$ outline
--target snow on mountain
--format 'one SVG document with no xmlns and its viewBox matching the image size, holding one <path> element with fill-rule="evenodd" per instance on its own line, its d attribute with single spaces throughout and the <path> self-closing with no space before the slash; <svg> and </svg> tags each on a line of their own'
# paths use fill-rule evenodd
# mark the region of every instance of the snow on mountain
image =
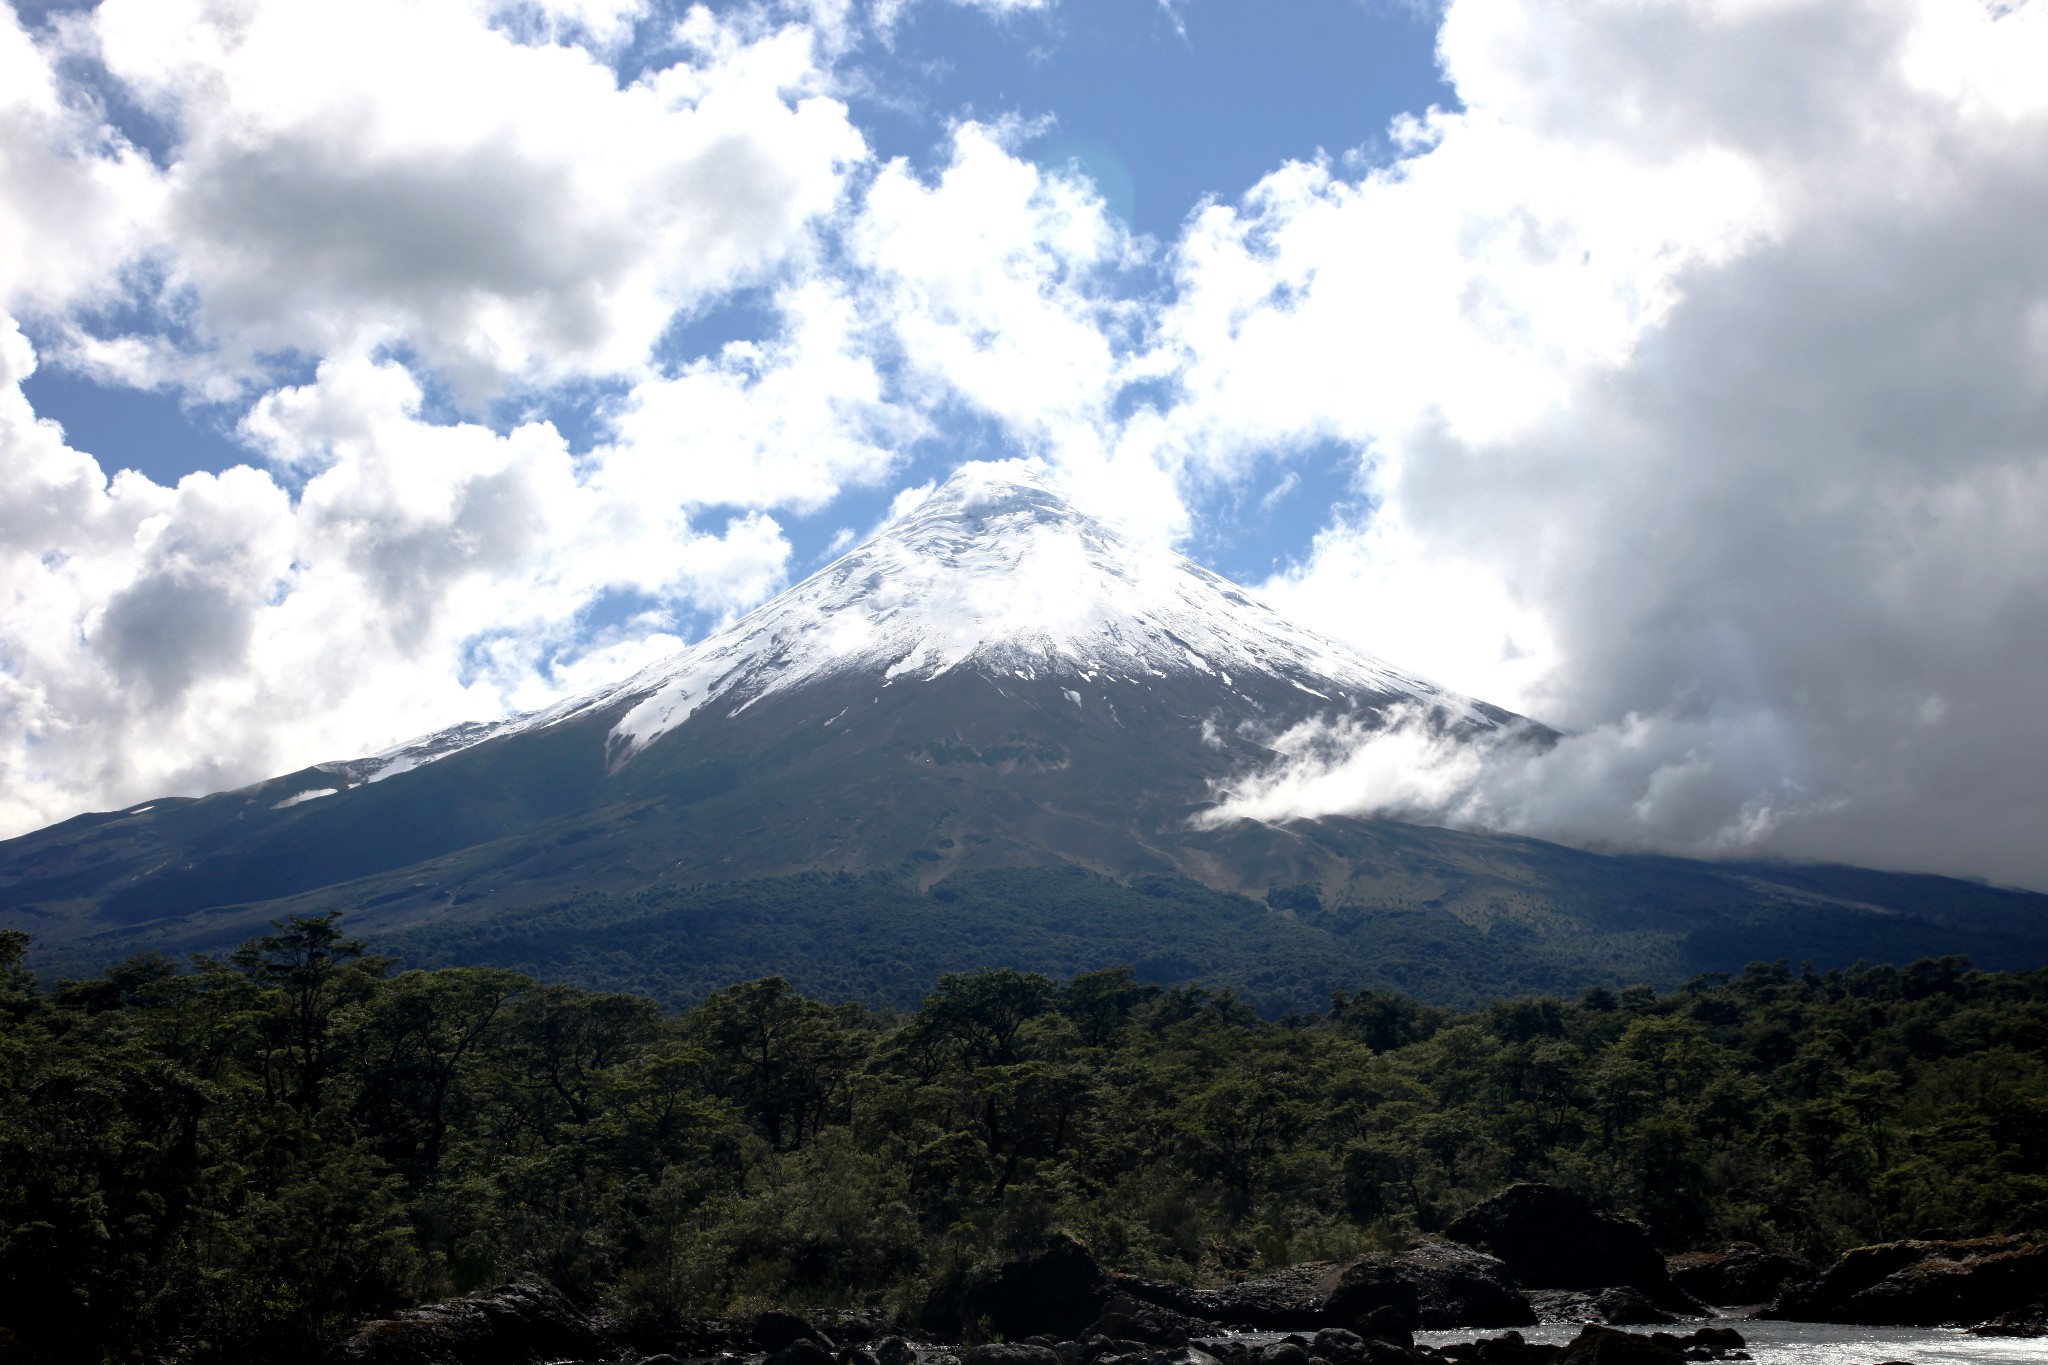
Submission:
<svg viewBox="0 0 2048 1365">
<path fill-rule="evenodd" d="M 764 697 L 834 675 L 861 670 L 885 687 L 970 667 L 996 677 L 1073 679 L 1088 685 L 1150 686 L 1152 680 L 1199 671 L 1230 692 L 1258 674 L 1345 708 L 1418 700 L 1461 728 L 1486 729 L 1501 724 L 1499 713 L 1287 620 L 1249 592 L 1178 554 L 1142 545 L 1074 507 L 1050 480 L 1010 465 L 963 468 L 915 510 L 835 562 L 730 625 L 622 682 L 521 717 L 455 727 L 362 760 L 323 766 L 354 781 L 377 780 L 504 734 L 544 726 L 621 701 L 637 699 L 610 732 L 612 762 L 621 763 L 708 706 L 735 716 Z"/>
</svg>

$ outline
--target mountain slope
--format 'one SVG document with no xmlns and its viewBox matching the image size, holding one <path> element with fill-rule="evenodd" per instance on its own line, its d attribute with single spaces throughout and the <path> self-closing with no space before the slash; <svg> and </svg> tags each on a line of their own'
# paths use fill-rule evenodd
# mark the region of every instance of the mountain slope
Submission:
<svg viewBox="0 0 2048 1365">
<path fill-rule="evenodd" d="M 1218 785 L 1273 759 L 1265 739 L 1311 716 L 1381 719 L 1393 707 L 1423 708 L 1452 734 L 1511 729 L 1540 744 L 1551 732 L 1290 624 L 1249 594 L 1182 558 L 1133 544 L 1035 480 L 968 470 L 875 539 L 723 630 L 633 678 L 532 715 L 454 728 L 367 758 L 325 764 L 237 791 L 84 817 L 0 845 L 0 921 L 34 930 L 47 950 L 82 965 L 144 945 L 179 951 L 232 943 L 277 915 L 344 907 L 359 930 L 400 935 L 431 956 L 511 922 L 646 946 L 646 908 L 687 887 L 838 873 L 881 876 L 909 897 L 901 924 L 941 922 L 926 891 L 1020 868 L 1074 867 L 1121 884 L 1152 877 L 1193 883 L 1294 921 L 1347 972 L 1370 972 L 1395 916 L 1407 916 L 1396 938 L 1486 960 L 1517 980 L 1607 979 L 1628 965 L 1665 980 L 1691 963 L 1685 942 L 1717 940 L 1726 958 L 1763 925 L 1841 918 L 1863 927 L 1829 941 L 1961 942 L 1991 915 L 2025 958 L 2042 897 L 2015 911 L 1983 888 L 1879 880 L 1844 897 L 1818 872 L 1797 884 L 1770 871 L 1600 856 L 1538 843 L 1357 819 L 1193 829 Z M 1881 933 L 1940 901 L 1949 936 Z M 794 890 L 775 922 L 791 934 L 814 919 Z M 775 968 L 775 943 L 719 960 Z M 1489 936 L 1510 951 L 1479 953 L 1469 935 Z M 1127 926 L 1103 922 L 1097 940 L 1118 943 Z M 1462 969 L 1446 976 L 1460 993 L 1477 987 Z M 542 906 L 582 905 L 568 920 Z M 669 907 L 686 919 L 703 898 Z"/>
</svg>

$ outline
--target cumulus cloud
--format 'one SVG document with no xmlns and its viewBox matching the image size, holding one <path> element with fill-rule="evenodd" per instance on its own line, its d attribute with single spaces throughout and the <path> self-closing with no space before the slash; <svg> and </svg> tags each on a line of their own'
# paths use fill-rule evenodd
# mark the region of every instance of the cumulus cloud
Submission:
<svg viewBox="0 0 2048 1365">
<path fill-rule="evenodd" d="M 186 476 L 173 488 L 103 466 L 32 411 L 20 387 L 39 360 L 12 317 L 0 317 L 0 570 L 8 605 L 0 626 L 0 828 L 15 832 L 82 809 L 235 784 L 321 759 L 362 753 L 452 722 L 533 706 L 622 675 L 682 646 L 691 622 L 732 616 L 781 586 L 791 553 L 775 509 L 811 509 L 892 469 L 924 421 L 887 397 L 862 309 L 818 264 L 815 234 L 867 154 L 821 67 L 814 29 L 755 11 L 685 14 L 645 78 L 622 82 L 605 53 L 649 21 L 641 6 L 607 0 L 364 6 L 110 2 L 33 34 L 0 15 L 0 305 L 32 319 L 58 361 L 112 383 L 176 387 L 245 405 L 238 433 L 262 466 Z M 544 414 L 499 428 L 452 416 L 436 392 L 475 400 L 511 386 L 543 414 L 563 384 L 605 383 L 592 446 L 577 453 Z M 656 339 L 739 287 L 763 291 L 772 334 L 664 367 Z M 105 82 L 146 105 L 172 136 L 154 162 L 99 119 Z M 309 373 L 283 386 L 266 377 L 278 353 Z M 114 304 L 131 332 L 99 331 Z"/>
<path fill-rule="evenodd" d="M 110 77 L 175 130 L 175 156 L 163 175 L 153 257 L 163 265 L 162 303 L 185 312 L 210 367 L 246 368 L 268 353 L 331 354 L 406 347 L 474 401 L 512 384 L 635 371 L 674 315 L 773 268 L 801 244 L 812 222 L 832 208 L 865 146 L 842 104 L 825 94 L 810 29 L 798 24 L 755 34 L 694 10 L 674 31 L 675 60 L 624 86 L 601 55 L 576 42 L 529 42 L 466 4 L 106 0 L 92 14 L 90 38 Z M 77 356 L 129 381 L 183 377 L 164 348 L 79 338 Z M 556 3 L 510 7 L 565 26 L 569 35 L 612 34 L 634 14 L 628 4 Z"/>
<path fill-rule="evenodd" d="M 599 458 L 573 456 L 552 426 L 531 422 L 507 433 L 423 419 L 418 381 L 396 362 L 328 361 L 312 382 L 268 394 L 246 419 L 253 440 L 309 473 L 296 498 L 257 468 L 188 475 L 171 489 L 128 471 L 110 480 L 52 424 L 35 420 L 18 387 L 34 359 L 26 341 L 9 329 L 0 379 L 0 467 L 10 491 L 0 523 L 0 574 L 9 595 L 0 620 L 1 820 L 23 829 L 70 810 L 237 784 L 327 758 L 363 753 L 451 722 L 532 706 L 619 675 L 681 646 L 671 613 L 676 605 L 726 616 L 762 599 L 785 579 L 790 546 L 773 517 L 749 511 L 700 527 L 687 506 L 647 502 L 630 483 L 607 482 Z M 623 635 L 592 635 L 580 617 L 610 593 L 650 603 Z"/>
<path fill-rule="evenodd" d="M 1046 172 L 1012 152 L 1003 129 L 971 122 L 954 129 L 950 162 L 929 185 L 900 159 L 881 169 L 852 232 L 853 258 L 874 275 L 887 322 L 911 370 L 1001 423 L 1018 438 L 1040 445 L 1065 425 L 1099 420 L 1115 394 L 1121 370 L 1115 346 L 1118 314 L 1127 311 L 1112 291 L 1112 268 L 1127 249 L 1123 232 L 1091 184 L 1075 175 Z"/>
<path fill-rule="evenodd" d="M 805 510 L 820 508 L 846 486 L 873 483 L 901 460 L 901 452 L 930 431 L 931 423 L 918 409 L 893 398 L 876 354 L 883 349 L 846 285 L 814 274 L 783 290 L 778 302 L 779 329 L 768 342 L 734 342 L 670 375 L 637 384 L 612 415 L 617 438 L 603 454 L 600 481 L 610 487 L 634 487 L 643 495 L 690 505 L 785 506 Z"/>
<path fill-rule="evenodd" d="M 1576 840 L 1698 851 L 1751 850 L 2048 882 L 2038 842 L 2048 733 L 2032 716 L 2048 663 L 2048 570 L 2034 549 L 2048 517 L 2048 249 L 2030 227 L 2048 206 L 2048 87 L 2011 80 L 2012 63 L 2048 53 L 2048 9 L 1948 0 L 1560 6 L 1525 3 L 1450 6 L 1440 42 L 1466 112 L 1431 117 L 1398 167 L 1348 183 L 1315 166 L 1279 174 L 1239 208 L 1214 208 L 1181 245 L 1182 295 L 1168 315 L 1190 397 L 1218 452 L 1332 435 L 1360 445 L 1373 516 L 1331 529 L 1273 593 L 1368 645 L 1576 731 L 1540 760 L 1453 754 L 1418 734 L 1297 736 L 1289 759 L 1238 799 L 1247 815 L 1385 809 Z M 1413 763 L 1422 790 L 1387 789 L 1399 763 Z"/>
<path fill-rule="evenodd" d="M 36 45 L 12 8 L 0 9 L 0 306 L 54 312 L 76 305 L 103 304 L 118 295 L 122 282 L 107 266 L 134 257 L 151 237 L 151 224 L 161 210 L 161 183 L 151 162 L 102 119 L 90 102 L 75 99 L 58 78 L 51 54 Z"/>
</svg>

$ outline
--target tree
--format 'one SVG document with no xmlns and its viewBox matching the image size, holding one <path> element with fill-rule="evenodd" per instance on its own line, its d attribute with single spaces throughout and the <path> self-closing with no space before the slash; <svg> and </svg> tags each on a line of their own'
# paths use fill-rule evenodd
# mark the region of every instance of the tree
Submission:
<svg viewBox="0 0 2048 1365">
<path fill-rule="evenodd" d="M 264 1083 L 274 1097 L 288 1083 L 293 1101 L 307 1114 L 319 1109 L 323 1086 L 333 1068 L 332 1047 L 335 1015 L 345 1006 L 366 999 L 389 968 L 389 959 L 368 954 L 364 941 L 344 938 L 339 927 L 341 912 L 271 922 L 277 933 L 260 938 L 236 951 L 229 960 L 250 978 L 276 990 L 276 1005 L 265 1025 Z"/>
</svg>

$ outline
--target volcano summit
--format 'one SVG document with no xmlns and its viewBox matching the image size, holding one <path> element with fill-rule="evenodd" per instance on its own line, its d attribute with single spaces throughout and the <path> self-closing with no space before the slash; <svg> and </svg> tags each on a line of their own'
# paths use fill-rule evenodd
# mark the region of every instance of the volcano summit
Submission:
<svg viewBox="0 0 2048 1365">
<path fill-rule="evenodd" d="M 923 967 L 1070 966 L 1131 957 L 1132 934 L 1164 951 L 1159 973 L 1206 968 L 1172 943 L 1197 920 L 1268 944 L 1276 933 L 1333 973 L 1321 986 L 1396 983 L 1424 991 L 1455 960 L 1458 991 L 1673 977 L 1797 937 L 1804 957 L 1906 931 L 1897 955 L 1940 949 L 2036 956 L 2007 930 L 2033 916 L 2000 893 L 1934 879 L 1603 857 L 1536 842 L 1359 819 L 1196 827 L 1223 789 L 1274 760 L 1269 739 L 1310 718 L 1375 726 L 1396 708 L 1424 710 L 1452 735 L 1514 730 L 1541 744 L 1551 732 L 1290 623 L 1247 592 L 1180 556 L 1134 543 L 1036 477 L 971 465 L 871 540 L 744 617 L 630 679 L 532 714 L 445 730 L 371 757 L 332 762 L 231 792 L 80 817 L 0 846 L 0 921 L 30 929 L 65 962 L 82 965 L 143 946 L 199 950 L 235 941 L 279 914 L 346 909 L 353 925 L 442 960 L 502 959 L 588 978 L 591 951 L 645 962 L 655 941 L 724 976 L 786 968 L 791 933 L 830 954 L 957 928 L 966 903 L 987 932 Z M 1020 893 L 1037 915 L 1085 899 L 1094 909 L 1061 922 L 1065 957 L 1042 963 L 1014 936 Z M 862 919 L 880 894 L 898 910 L 886 928 Z M 1046 868 L 1095 873 L 1083 882 L 1047 880 Z"/>
<path fill-rule="evenodd" d="M 928 700 L 921 685 L 975 677 L 1011 700 L 1060 698 L 1080 709 L 1100 708 L 1118 729 L 1117 704 L 1148 710 L 1143 693 L 1177 695 L 1195 732 L 1245 729 L 1305 710 L 1378 711 L 1397 703 L 1422 703 L 1457 728 L 1492 729 L 1517 720 L 1289 622 L 1243 590 L 1181 556 L 1146 549 L 1072 506 L 1051 484 L 1027 475 L 969 466 L 876 538 L 707 639 L 617 685 L 495 726 L 465 726 L 421 739 L 364 764 L 344 765 L 353 780 L 371 780 L 476 743 L 626 706 L 606 736 L 614 771 L 693 720 L 715 716 L 731 721 L 772 697 L 846 687 L 879 707 L 883 688 L 912 684 L 904 696 Z M 840 735 L 863 728 L 851 699 L 820 727 L 844 722 Z"/>
</svg>

